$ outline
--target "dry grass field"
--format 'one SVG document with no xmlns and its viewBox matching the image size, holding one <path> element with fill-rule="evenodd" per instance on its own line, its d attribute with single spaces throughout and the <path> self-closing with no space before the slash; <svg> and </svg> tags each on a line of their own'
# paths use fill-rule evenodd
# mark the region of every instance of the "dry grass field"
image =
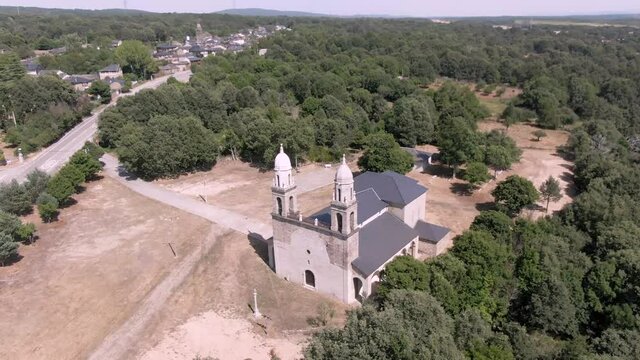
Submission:
<svg viewBox="0 0 640 360">
<path fill-rule="evenodd" d="M 197 354 L 221 356 L 220 349 L 234 348 L 239 351 L 238 358 L 268 359 L 268 352 L 273 349 L 292 356 L 299 351 L 309 328 L 307 319 L 316 315 L 319 304 L 325 303 L 336 309 L 336 323 L 342 321 L 345 307 L 318 294 L 295 286 L 277 278 L 264 262 L 265 250 L 263 244 L 253 243 L 246 236 L 140 196 L 107 177 L 88 185 L 86 191 L 75 197 L 78 203 L 62 211 L 60 221 L 52 224 L 40 224 L 34 214 L 27 219 L 37 223 L 39 239 L 35 244 L 21 248 L 23 259 L 11 266 L 0 268 L 0 359 L 71 359 L 86 358 L 108 335 L 121 327 L 152 295 L 154 290 L 188 255 L 201 250 L 204 239 L 213 233 L 217 237 L 210 250 L 202 253 L 193 270 L 153 317 L 142 333 L 142 339 L 128 348 L 127 358 L 145 357 L 154 359 L 171 358 L 189 359 Z M 174 347 L 166 348 L 167 340 L 175 337 L 181 323 L 190 330 L 187 339 L 199 339 L 199 346 L 185 349 L 182 341 Z M 256 322 L 251 321 L 249 305 L 253 288 L 259 291 L 261 312 L 269 317 Z M 167 242 L 177 251 L 174 256 Z"/>
</svg>

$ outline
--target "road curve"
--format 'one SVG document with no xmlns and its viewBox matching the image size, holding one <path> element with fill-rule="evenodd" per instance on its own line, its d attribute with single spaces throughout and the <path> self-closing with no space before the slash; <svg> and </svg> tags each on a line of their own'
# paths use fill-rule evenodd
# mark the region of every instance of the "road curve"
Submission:
<svg viewBox="0 0 640 360">
<path fill-rule="evenodd" d="M 97 121 L 103 111 L 109 107 L 114 106 L 115 102 L 112 103 L 100 109 L 93 114 L 87 117 L 56 142 L 45 149 L 33 158 L 26 160 L 24 164 L 4 170 L 0 169 L 0 183 L 4 182 L 8 182 L 14 179 L 20 182 L 24 181 L 29 173 L 36 169 L 52 174 L 63 166 L 74 153 L 83 147 L 85 142 L 91 140 L 97 131 Z M 134 95 L 140 91 L 147 89 L 155 89 L 164 83 L 172 76 L 180 81 L 187 82 L 191 74 L 191 71 L 185 71 L 170 75 L 156 78 L 145 83 L 133 89 L 130 93 L 119 95 L 121 97 Z"/>
</svg>

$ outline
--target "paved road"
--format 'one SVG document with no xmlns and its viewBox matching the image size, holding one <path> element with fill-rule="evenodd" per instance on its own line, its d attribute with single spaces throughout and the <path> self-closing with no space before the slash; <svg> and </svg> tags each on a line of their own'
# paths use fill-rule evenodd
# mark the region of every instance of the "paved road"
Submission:
<svg viewBox="0 0 640 360">
<path fill-rule="evenodd" d="M 97 121 L 101 113 L 107 108 L 114 105 L 115 101 L 107 106 L 97 111 L 92 115 L 86 118 L 56 142 L 31 159 L 27 159 L 23 165 L 7 169 L 0 170 L 0 183 L 4 182 L 8 182 L 15 179 L 21 182 L 25 180 L 27 174 L 36 169 L 39 169 L 51 174 L 56 171 L 65 164 L 71 156 L 83 146 L 85 142 L 92 139 L 97 131 Z M 144 89 L 154 89 L 165 83 L 170 76 L 163 76 L 147 82 L 135 88 L 129 93 L 120 95 L 121 97 L 133 95 Z M 187 82 L 191 74 L 190 70 L 172 75 L 180 81 Z"/>
<path fill-rule="evenodd" d="M 132 178 L 120 165 L 117 159 L 113 156 L 109 154 L 105 154 L 101 159 L 105 164 L 105 171 L 107 175 L 113 178 L 134 191 L 142 195 L 203 218 L 223 226 L 245 234 L 250 234 L 267 239 L 272 237 L 272 229 L 271 225 L 235 212 L 227 210 L 213 204 L 208 204 L 186 195 L 181 194 L 161 187 L 155 184 L 138 179 Z"/>
</svg>

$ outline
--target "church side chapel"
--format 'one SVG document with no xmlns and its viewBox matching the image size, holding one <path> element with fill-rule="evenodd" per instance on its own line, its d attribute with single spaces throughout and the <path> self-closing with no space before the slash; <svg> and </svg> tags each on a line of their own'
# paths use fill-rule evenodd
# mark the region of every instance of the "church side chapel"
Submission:
<svg viewBox="0 0 640 360">
<path fill-rule="evenodd" d="M 381 272 L 388 263 L 399 255 L 432 257 L 443 253 L 452 246 L 452 234 L 449 229 L 424 221 L 427 189 L 411 178 L 394 172 L 375 173 L 367 172 L 354 178 L 344 156 L 335 176 L 333 197 L 327 207 L 315 214 L 304 218 L 298 206 L 295 181 L 290 160 L 281 144 L 279 154 L 275 157 L 274 176 L 272 187 L 273 208 L 272 212 L 273 228 L 273 238 L 269 240 L 269 264 L 278 275 L 287 280 L 335 297 L 346 303 L 357 303 L 375 293 Z"/>
</svg>

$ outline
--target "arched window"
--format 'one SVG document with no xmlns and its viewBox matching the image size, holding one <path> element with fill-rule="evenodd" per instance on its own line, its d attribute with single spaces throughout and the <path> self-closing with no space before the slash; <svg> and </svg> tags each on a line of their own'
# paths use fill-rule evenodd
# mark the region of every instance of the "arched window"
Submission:
<svg viewBox="0 0 640 360">
<path fill-rule="evenodd" d="M 342 189 L 338 189 L 337 192 L 338 196 L 337 197 L 337 201 L 342 201 L 341 190 Z"/>
<path fill-rule="evenodd" d="M 278 215 L 282 216 L 283 214 L 283 209 L 282 200 L 279 196 L 277 199 L 277 201 Z"/>
<path fill-rule="evenodd" d="M 308 270 L 306 270 L 305 273 L 305 284 L 308 286 L 315 288 L 315 277 L 312 271 Z"/>
<path fill-rule="evenodd" d="M 352 212 L 350 214 L 350 229 L 353 231 L 356 227 L 355 214 L 356 213 Z"/>
<path fill-rule="evenodd" d="M 342 232 L 343 228 L 343 221 L 342 214 L 338 214 L 340 213 L 336 214 L 337 226 L 338 232 Z"/>
<path fill-rule="evenodd" d="M 355 277 L 353 279 L 354 291 L 354 295 L 355 299 L 359 302 L 362 302 L 363 298 L 362 293 L 363 284 L 361 280 L 359 278 Z"/>
<path fill-rule="evenodd" d="M 290 211 L 294 211 L 295 208 L 294 203 L 294 198 L 295 197 L 291 196 L 289 198 L 289 207 Z"/>
<path fill-rule="evenodd" d="M 277 187 L 280 187 L 280 176 L 278 175 L 276 175 L 277 181 Z"/>
<path fill-rule="evenodd" d="M 288 174 L 288 185 L 291 185 L 292 181 L 291 180 L 291 174 Z"/>
</svg>

